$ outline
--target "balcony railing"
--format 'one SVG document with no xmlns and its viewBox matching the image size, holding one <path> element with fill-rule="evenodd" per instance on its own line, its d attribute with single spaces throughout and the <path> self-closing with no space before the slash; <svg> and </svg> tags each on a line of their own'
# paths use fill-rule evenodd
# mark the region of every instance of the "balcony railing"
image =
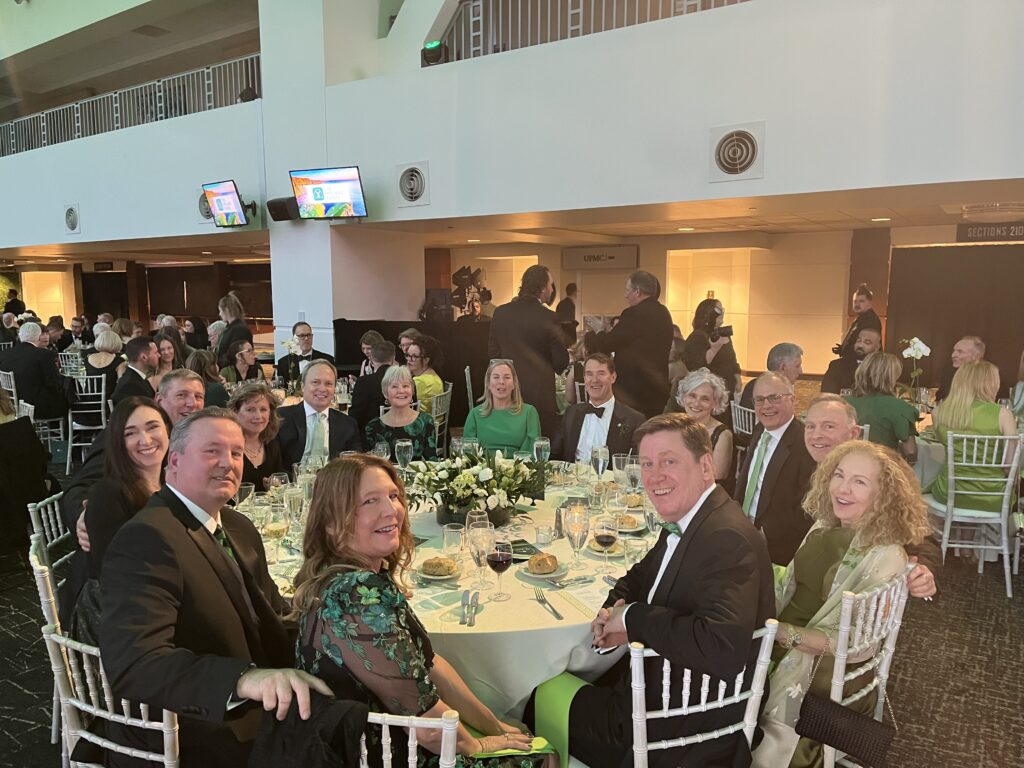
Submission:
<svg viewBox="0 0 1024 768">
<path fill-rule="evenodd" d="M 219 108 L 258 98 L 261 93 L 260 56 L 256 54 L 115 91 L 20 118 L 0 125 L 0 157 L 128 127 Z"/>
<path fill-rule="evenodd" d="M 741 3 L 749 0 L 463 0 L 441 40 L 447 46 L 450 62 L 557 41 Z"/>
</svg>

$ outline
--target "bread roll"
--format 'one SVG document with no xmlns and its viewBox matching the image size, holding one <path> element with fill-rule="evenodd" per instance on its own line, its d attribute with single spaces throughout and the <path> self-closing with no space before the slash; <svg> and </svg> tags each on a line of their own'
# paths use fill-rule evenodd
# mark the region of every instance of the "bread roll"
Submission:
<svg viewBox="0 0 1024 768">
<path fill-rule="evenodd" d="M 556 571 L 558 566 L 558 561 L 556 556 L 546 553 L 539 553 L 531 557 L 527 564 L 527 568 L 530 573 L 538 575 L 543 575 L 552 573 Z"/>
<path fill-rule="evenodd" d="M 456 562 L 449 558 L 445 557 L 436 557 L 425 560 L 422 566 L 422 572 L 427 575 L 436 576 L 443 576 L 454 575 L 458 570 L 458 566 Z"/>
</svg>

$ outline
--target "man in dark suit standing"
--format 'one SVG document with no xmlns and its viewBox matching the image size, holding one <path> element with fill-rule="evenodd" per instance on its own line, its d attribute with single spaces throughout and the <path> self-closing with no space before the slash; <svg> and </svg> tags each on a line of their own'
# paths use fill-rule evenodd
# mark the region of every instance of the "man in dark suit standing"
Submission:
<svg viewBox="0 0 1024 768">
<path fill-rule="evenodd" d="M 619 321 L 610 331 L 586 333 L 585 344 L 588 352 L 615 353 L 620 374 L 616 391 L 624 403 L 649 417 L 661 413 L 669 393 L 668 364 L 673 337 L 672 320 L 669 311 L 658 300 L 662 288 L 656 277 L 641 269 L 631 274 L 626 284 L 625 298 L 629 306 L 621 313 Z"/>
<path fill-rule="evenodd" d="M 754 408 L 757 421 L 740 472 L 734 497 L 741 505 L 743 511 L 764 534 L 773 564 L 788 565 L 811 525 L 811 518 L 803 511 L 802 502 L 816 465 L 805 447 L 803 423 L 795 417 L 795 401 L 792 383 L 780 373 L 768 372 L 758 377 L 754 389 Z"/>
<path fill-rule="evenodd" d="M 373 373 L 357 378 L 352 393 L 351 403 L 348 414 L 357 421 L 360 436 L 362 437 L 366 426 L 372 419 L 379 417 L 380 409 L 386 402 L 382 389 L 383 376 L 389 368 L 395 364 L 396 346 L 391 342 L 386 340 L 371 346 L 370 361 L 374 368 Z M 364 446 L 369 449 L 374 446 Z"/>
<path fill-rule="evenodd" d="M 244 440 L 233 412 L 213 407 L 182 420 L 172 432 L 165 483 L 144 508 L 119 530 L 106 552 L 101 577 L 103 611 L 99 642 L 106 671 L 116 695 L 179 713 L 181 764 L 195 766 L 244 765 L 263 714 L 256 701 L 283 717 L 294 697 L 308 719 L 310 688 L 330 696 L 326 683 L 291 668 L 293 648 L 280 616 L 287 608 L 268 572 L 262 538 L 249 519 L 226 504 L 238 490 L 242 473 Z M 111 727 L 116 738 L 137 745 L 159 746 L 162 734 Z M 112 765 L 141 765 L 141 760 L 113 759 Z"/>
<path fill-rule="evenodd" d="M 298 355 L 290 353 L 279 359 L 276 366 L 277 375 L 286 381 L 298 381 L 303 371 L 310 361 L 318 359 L 326 360 L 333 365 L 335 361 L 334 357 L 313 348 L 313 332 L 311 326 L 307 323 L 300 321 L 293 325 L 292 332 L 298 344 L 300 352 Z"/>
<path fill-rule="evenodd" d="M 8 296 L 3 311 L 5 313 L 11 313 L 17 316 L 26 312 L 26 305 L 22 300 L 18 298 L 18 289 L 11 288 L 8 292 Z"/>
<path fill-rule="evenodd" d="M 281 426 L 276 438 L 289 471 L 293 464 L 313 458 L 333 459 L 345 450 L 360 451 L 362 446 L 356 420 L 330 407 L 334 398 L 337 375 L 333 364 L 325 360 L 314 360 L 307 366 L 302 376 L 303 403 L 278 408 L 277 414 L 281 419 Z"/>
<path fill-rule="evenodd" d="M 542 265 L 533 265 L 523 273 L 518 297 L 495 309 L 490 331 L 489 352 L 491 358 L 507 358 L 514 362 L 519 380 L 523 401 L 532 405 L 537 409 L 544 435 L 554 435 L 558 427 L 554 375 L 567 367 L 569 359 L 562 330 L 554 313 L 548 309 L 555 295 L 555 286 L 549 269 Z"/>
<path fill-rule="evenodd" d="M 567 346 L 573 346 L 576 342 L 576 329 L 580 323 L 576 320 L 576 306 L 577 284 L 572 282 L 566 285 L 564 298 L 556 305 L 555 314 L 564 332 Z"/>
<path fill-rule="evenodd" d="M 147 378 L 156 372 L 159 358 L 156 345 L 151 337 L 144 337 L 131 338 L 125 345 L 125 355 L 127 359 L 127 365 L 124 372 L 116 384 L 111 397 L 115 406 L 123 399 L 130 396 L 137 396 L 155 398 L 155 393 Z"/>
<path fill-rule="evenodd" d="M 47 349 L 48 336 L 38 323 L 25 322 L 19 330 L 19 343 L 6 353 L 0 361 L 0 369 L 13 372 L 19 400 L 35 405 L 35 420 L 64 418 L 68 411 L 68 402 L 66 398 L 64 381 L 58 372 L 56 353 Z"/>
<path fill-rule="evenodd" d="M 860 283 L 854 292 L 852 298 L 852 310 L 855 316 L 847 330 L 842 341 L 832 349 L 833 353 L 841 357 L 854 357 L 854 348 L 860 332 L 868 329 L 877 331 L 881 338 L 882 326 L 880 318 L 873 309 L 873 293 L 865 283 Z"/>
<path fill-rule="evenodd" d="M 589 402 L 570 405 L 563 416 L 560 428 L 552 444 L 552 455 L 558 459 L 571 462 L 579 460 L 589 462 L 593 447 L 607 446 L 610 454 L 629 453 L 633 446 L 633 432 L 646 420 L 642 414 L 617 400 L 613 388 L 617 378 L 615 361 L 605 353 L 594 353 L 587 357 L 584 368 L 584 380 Z"/>
<path fill-rule="evenodd" d="M 772 571 L 765 543 L 726 492 L 716 486 L 709 434 L 686 414 L 663 414 L 646 421 L 636 432 L 644 486 L 665 527 L 653 549 L 618 581 L 592 625 L 596 647 L 608 648 L 638 641 L 672 662 L 671 701 L 680 701 L 684 666 L 695 671 L 690 687 L 692 700 L 699 700 L 702 673 L 730 684 L 745 666 L 747 684 L 752 677 L 759 643 L 752 642 L 753 632 L 775 613 Z M 632 738 L 630 677 L 627 656 L 598 685 L 582 687 L 574 696 L 569 713 L 569 753 L 593 768 L 616 768 L 629 762 Z M 751 753 L 742 732 L 685 747 L 650 753 L 651 766 L 749 766 Z M 669 721 L 648 721 L 650 740 L 679 737 L 719 728 L 743 718 L 744 704 Z M 662 660 L 651 658 L 646 665 L 648 710 L 661 709 Z"/>
</svg>

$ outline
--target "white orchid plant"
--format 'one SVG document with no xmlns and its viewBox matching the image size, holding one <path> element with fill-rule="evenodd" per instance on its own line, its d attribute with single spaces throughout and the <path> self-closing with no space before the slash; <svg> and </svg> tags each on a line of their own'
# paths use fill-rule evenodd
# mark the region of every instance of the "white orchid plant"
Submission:
<svg viewBox="0 0 1024 768">
<path fill-rule="evenodd" d="M 531 494 L 538 486 L 543 487 L 543 468 L 532 461 L 504 458 L 499 451 L 492 458 L 485 458 L 470 454 L 435 462 L 415 461 L 409 464 L 411 478 L 405 487 L 410 504 L 417 504 L 426 509 L 434 509 L 443 505 L 450 509 L 465 508 L 484 510 L 513 507 L 518 503 L 532 504 Z"/>
<path fill-rule="evenodd" d="M 906 359 L 914 359 L 914 367 L 910 374 L 910 389 L 916 389 L 918 380 L 923 371 L 920 366 L 919 361 L 923 358 L 929 356 L 931 351 L 929 347 L 917 337 L 913 337 L 909 339 L 901 339 L 900 343 L 908 345 L 902 352 L 902 357 Z"/>
</svg>

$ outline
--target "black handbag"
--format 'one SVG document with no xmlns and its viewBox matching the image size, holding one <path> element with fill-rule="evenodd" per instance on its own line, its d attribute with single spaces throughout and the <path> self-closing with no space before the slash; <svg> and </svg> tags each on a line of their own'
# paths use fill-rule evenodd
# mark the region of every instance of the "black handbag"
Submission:
<svg viewBox="0 0 1024 768">
<path fill-rule="evenodd" d="M 795 729 L 800 736 L 831 746 L 855 759 L 863 768 L 885 768 L 892 741 L 897 732 L 896 728 L 866 715 L 854 711 L 826 697 L 808 692 L 804 697 Z"/>
</svg>

